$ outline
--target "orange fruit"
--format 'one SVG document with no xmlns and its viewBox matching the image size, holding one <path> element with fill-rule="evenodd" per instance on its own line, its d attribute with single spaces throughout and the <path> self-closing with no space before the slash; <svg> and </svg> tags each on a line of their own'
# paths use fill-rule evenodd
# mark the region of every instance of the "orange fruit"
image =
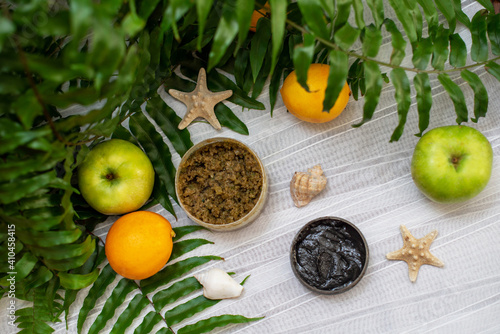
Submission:
<svg viewBox="0 0 500 334">
<path fill-rule="evenodd" d="M 254 10 L 251 17 L 251 21 L 249 30 L 255 32 L 256 32 L 256 29 L 258 21 L 261 18 L 267 16 L 270 10 L 270 7 L 268 2 L 266 2 L 264 6 L 258 10 Z"/>
<path fill-rule="evenodd" d="M 105 252 L 108 260 L 111 266 L 117 273 L 126 278 L 141 280 L 152 276 L 160 270 L 168 261 L 172 252 L 173 244 L 172 238 L 176 235 L 169 222 L 169 221 L 159 214 L 147 211 L 137 211 L 125 215 L 118 219 L 112 226 L 107 234 L 105 246 Z"/>
<path fill-rule="evenodd" d="M 347 81 L 332 108 L 327 112 L 323 112 L 323 104 L 330 69 L 330 65 L 320 64 L 311 64 L 308 71 L 307 84 L 309 89 L 309 93 L 298 83 L 297 76 L 295 71 L 291 72 L 284 81 L 280 92 L 284 103 L 289 112 L 298 118 L 307 122 L 318 123 L 322 123 L 330 121 L 340 115 L 345 108 L 349 100 L 350 94 L 350 90 Z"/>
</svg>

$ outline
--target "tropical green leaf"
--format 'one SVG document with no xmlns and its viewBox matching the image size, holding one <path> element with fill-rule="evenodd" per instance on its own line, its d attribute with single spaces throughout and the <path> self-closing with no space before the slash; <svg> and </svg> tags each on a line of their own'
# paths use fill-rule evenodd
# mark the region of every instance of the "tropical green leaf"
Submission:
<svg viewBox="0 0 500 334">
<path fill-rule="evenodd" d="M 253 82 L 255 82 L 263 64 L 267 49 L 271 39 L 271 24 L 269 20 L 259 20 L 257 24 L 256 31 L 250 43 L 251 44 L 249 58 L 252 72 Z"/>
<path fill-rule="evenodd" d="M 485 118 L 488 107 L 488 94 L 486 89 L 484 85 L 477 74 L 467 70 L 461 72 L 462 78 L 469 83 L 474 92 L 474 112 L 475 118 L 471 118 L 473 122 L 477 122 L 481 116 Z"/>
<path fill-rule="evenodd" d="M 99 270 L 95 268 L 95 270 L 88 274 L 73 274 L 62 272 L 58 275 L 60 279 L 61 284 L 64 288 L 69 289 L 79 290 L 88 286 L 95 282 L 99 274 Z"/>
<path fill-rule="evenodd" d="M 142 113 L 135 113 L 130 119 L 130 129 L 141 145 L 151 161 L 153 165 L 155 172 L 166 187 L 169 195 L 177 202 L 174 184 L 176 170 L 171 160 L 171 155 L 170 150 L 154 127 Z"/>
<path fill-rule="evenodd" d="M 112 318 L 116 311 L 116 305 L 121 305 L 125 299 L 127 295 L 135 289 L 137 289 L 137 285 L 131 280 L 125 279 L 121 279 L 118 284 L 113 290 L 111 294 L 106 301 L 101 311 L 89 329 L 88 334 L 96 334 L 100 332 L 105 326 L 108 320 Z"/>
<path fill-rule="evenodd" d="M 361 122 L 353 125 L 355 128 L 360 126 L 372 118 L 379 101 L 383 83 L 383 81 L 379 66 L 373 62 L 364 62 L 363 64 L 365 76 L 366 89 L 365 100 L 363 111 L 363 118 Z"/>
<path fill-rule="evenodd" d="M 321 3 L 317 1 L 313 0 L 298 0 L 297 2 L 304 19 L 310 31 L 317 36 L 324 39 L 328 40 L 330 35 L 327 29 L 322 7 Z"/>
<path fill-rule="evenodd" d="M 478 2 L 489 11 L 492 13 L 494 13 L 494 8 L 492 2 L 487 0 L 475 0 Z"/>
<path fill-rule="evenodd" d="M 381 31 L 372 24 L 371 24 L 365 28 L 364 32 L 362 50 L 364 55 L 368 57 L 375 58 L 379 51 L 380 47 L 382 43 L 382 35 Z"/>
<path fill-rule="evenodd" d="M 329 59 L 330 69 L 327 83 L 327 87 L 325 93 L 325 98 L 323 102 L 323 111 L 328 112 L 332 108 L 340 93 L 345 85 L 347 79 L 348 73 L 348 56 L 344 53 L 340 51 L 332 50 L 329 55 Z"/>
<path fill-rule="evenodd" d="M 285 25 L 287 14 L 286 12 L 287 8 L 287 0 L 269 0 L 271 10 L 273 17 L 271 21 L 272 40 L 272 44 L 271 67 L 270 74 L 272 75 L 274 71 L 283 42 L 283 38 L 285 34 Z"/>
<path fill-rule="evenodd" d="M 452 1 L 453 0 L 435 0 L 435 3 L 440 12 L 442 13 L 448 22 L 449 29 L 451 33 L 453 33 L 455 29 L 456 25 L 456 19 L 454 7 Z"/>
<path fill-rule="evenodd" d="M 248 129 L 244 123 L 234 114 L 232 110 L 223 103 L 220 103 L 215 106 L 215 114 L 219 121 L 221 125 L 230 129 L 236 132 L 244 135 L 248 135 L 249 133 Z"/>
<path fill-rule="evenodd" d="M 396 66 L 400 65 L 402 61 L 405 57 L 405 49 L 407 43 L 402 34 L 397 27 L 393 21 L 389 19 L 385 19 L 384 24 L 387 30 L 391 35 L 391 41 L 393 49 L 390 60 L 391 64 Z"/>
<path fill-rule="evenodd" d="M 149 300 L 141 293 L 135 295 L 123 312 L 120 315 L 111 329 L 110 334 L 118 334 L 125 333 L 125 331 L 132 323 L 135 317 L 149 304 Z"/>
<path fill-rule="evenodd" d="M 203 32 L 205 28 L 207 18 L 210 12 L 213 2 L 213 0 L 196 0 L 196 8 L 198 16 L 198 29 L 197 50 L 201 50 L 202 45 L 201 45 L 203 38 Z"/>
<path fill-rule="evenodd" d="M 159 312 L 167 305 L 171 304 L 176 301 L 180 298 L 188 295 L 193 292 L 202 288 L 202 286 L 195 277 L 189 277 L 173 284 L 167 288 L 160 291 L 154 295 L 153 299 L 153 303 L 157 312 Z"/>
<path fill-rule="evenodd" d="M 473 61 L 480 62 L 488 60 L 488 50 L 487 29 L 487 25 L 486 20 L 487 18 L 485 13 L 480 11 L 476 13 L 472 19 L 471 24 L 472 45 L 471 48 L 471 57 Z"/>
<path fill-rule="evenodd" d="M 432 56 L 432 60 L 431 65 L 432 63 L 433 68 L 440 70 L 444 70 L 444 65 L 448 58 L 449 51 L 448 47 L 449 41 L 449 31 L 440 26 L 435 35 L 434 40 L 434 48 Z"/>
<path fill-rule="evenodd" d="M 465 65 L 467 57 L 467 48 L 465 43 L 459 34 L 453 34 L 449 36 L 450 40 L 450 54 L 449 58 L 450 64 L 454 67 L 461 67 Z"/>
<path fill-rule="evenodd" d="M 495 55 L 500 55 L 500 15 L 490 15 L 488 16 L 487 25 L 488 37 L 489 37 L 492 53 Z"/>
<path fill-rule="evenodd" d="M 151 117 L 166 135 L 169 140 L 178 154 L 182 157 L 193 144 L 190 138 L 189 130 L 179 130 L 178 128 L 181 118 L 176 114 L 174 110 L 167 105 L 158 95 L 149 100 L 146 106 L 146 110 Z"/>
<path fill-rule="evenodd" d="M 351 9 L 352 0 L 338 0 L 337 3 L 337 12 L 335 21 L 334 30 L 336 31 L 345 25 L 350 15 Z"/>
<path fill-rule="evenodd" d="M 222 10 L 222 14 L 219 23 L 215 32 L 213 43 L 210 51 L 208 65 L 208 73 L 220 62 L 229 46 L 234 39 L 238 32 L 238 27 L 239 29 L 237 18 L 234 14 L 235 10 L 234 5 L 229 2 L 224 2 Z"/>
<path fill-rule="evenodd" d="M 44 247 L 50 247 L 64 244 L 68 244 L 74 242 L 81 236 L 82 232 L 79 228 L 72 230 L 46 231 L 33 231 L 29 232 L 25 231 L 17 231 L 18 236 L 23 243 L 35 246 Z"/>
<path fill-rule="evenodd" d="M 189 239 L 187 240 L 179 241 L 175 243 L 175 248 L 174 248 L 170 257 L 170 261 L 179 257 L 184 254 L 189 252 L 203 245 L 209 244 L 213 244 L 213 242 L 203 239 Z"/>
<path fill-rule="evenodd" d="M 419 128 L 420 132 L 416 135 L 420 137 L 427 128 L 429 124 L 429 119 L 430 111 L 432 104 L 432 93 L 428 73 L 418 73 L 414 78 L 413 83 L 416 90 L 416 94 L 417 106 L 419 118 Z"/>
<path fill-rule="evenodd" d="M 48 260 L 60 260 L 75 257 L 77 257 L 86 253 L 91 249 L 95 247 L 95 239 L 94 241 L 90 235 L 85 238 L 85 240 L 80 243 L 64 244 L 51 247 L 42 247 L 32 246 L 32 250 L 34 254 Z"/>
<path fill-rule="evenodd" d="M 178 334 L 186 334 L 205 333 L 209 332 L 218 327 L 222 327 L 226 326 L 230 324 L 241 323 L 246 323 L 258 320 L 263 319 L 263 317 L 255 318 L 249 318 L 239 315 L 231 315 L 227 314 L 225 315 L 217 316 L 207 319 L 199 321 L 197 323 L 183 327 L 184 328 L 179 329 Z"/>
<path fill-rule="evenodd" d="M 361 32 L 359 29 L 353 27 L 348 23 L 344 24 L 339 30 L 337 30 L 334 36 L 335 43 L 341 48 L 344 50 L 348 50 L 354 43 L 358 38 Z"/>
<path fill-rule="evenodd" d="M 492 75 L 499 81 L 500 81 L 500 65 L 493 61 L 491 61 L 485 65 L 485 67 L 486 71 Z"/>
<path fill-rule="evenodd" d="M 143 318 L 143 320 L 139 326 L 135 329 L 133 333 L 136 334 L 151 333 L 152 330 L 154 326 L 163 320 L 161 316 L 158 313 L 151 311 Z"/>
<path fill-rule="evenodd" d="M 83 325 L 86 319 L 88 314 L 95 306 L 97 299 L 103 295 L 107 287 L 115 280 L 116 274 L 109 264 L 102 269 L 100 274 L 89 291 L 87 296 L 84 300 L 83 304 L 79 312 L 77 326 L 78 333 L 82 332 Z"/>
<path fill-rule="evenodd" d="M 314 44 L 315 40 L 313 35 L 305 34 L 304 37 L 304 43 L 300 45 L 296 45 L 294 49 L 293 56 L 293 62 L 298 83 L 307 91 L 309 90 L 307 83 L 307 76 L 309 67 L 313 61 L 314 51 Z"/>
<path fill-rule="evenodd" d="M 173 238 L 174 242 L 178 240 L 191 233 L 201 230 L 205 230 L 205 228 L 199 225 L 187 225 L 189 226 L 174 227 L 173 229 L 175 233 L 175 237 Z"/>
<path fill-rule="evenodd" d="M 428 65 L 434 50 L 434 46 L 430 38 L 423 38 L 417 42 L 416 46 L 413 53 L 412 61 L 415 67 L 422 70 L 426 69 Z"/>
<path fill-rule="evenodd" d="M 152 292 L 159 287 L 167 284 L 171 281 L 175 279 L 180 277 L 191 270 L 210 261 L 215 260 L 221 260 L 222 258 L 215 256 L 203 256 L 201 257 L 193 257 L 186 259 L 167 266 L 158 273 L 148 279 L 142 280 L 140 284 L 142 289 L 143 293 L 148 293 Z"/>
<path fill-rule="evenodd" d="M 23 254 L 23 255 L 15 264 L 14 269 L 8 271 L 15 272 L 15 280 L 20 281 L 27 277 L 29 273 L 33 270 L 38 260 L 32 253 L 28 252 Z M 10 285 L 8 280 L 12 277 L 9 273 L 8 275 L 3 277 L 0 281 L 0 285 L 5 286 Z"/>
<path fill-rule="evenodd" d="M 62 271 L 66 271 L 78 268 L 82 266 L 87 260 L 94 251 L 96 246 L 95 240 L 92 240 L 89 248 L 85 252 L 80 255 L 74 257 L 70 257 L 58 260 L 53 260 L 45 259 L 44 262 L 47 267 L 54 270 Z M 69 288 L 70 284 L 78 284 L 78 282 L 74 282 L 70 281 L 73 279 L 70 275 L 63 278 L 61 276 L 61 283 L 64 287 Z M 67 286 L 62 283 L 68 284 Z M 74 277 L 75 280 L 78 277 Z"/>
<path fill-rule="evenodd" d="M 390 72 L 391 81 L 395 88 L 395 99 L 397 103 L 397 107 L 399 122 L 390 139 L 391 142 L 399 140 L 403 132 L 407 117 L 408 112 L 411 105 L 411 95 L 410 84 L 407 76 L 404 70 L 399 68 L 395 68 Z"/>
<path fill-rule="evenodd" d="M 444 73 L 438 75 L 438 79 L 442 85 L 448 93 L 455 107 L 455 111 L 457 116 L 456 122 L 459 124 L 463 122 L 467 122 L 468 118 L 468 114 L 467 107 L 463 93 L 458 85 L 452 81 L 448 75 Z"/>
<path fill-rule="evenodd" d="M 436 9 L 436 7 L 433 1 L 431 0 L 416 0 L 421 7 L 422 7 L 429 29 L 429 31 L 434 31 L 436 27 L 437 28 L 439 21 L 438 13 Z"/>
<path fill-rule="evenodd" d="M 238 42 L 237 49 L 243 45 L 248 34 L 255 3 L 254 0 L 237 0 L 236 9 L 236 15 L 238 23 L 239 28 L 238 35 Z"/>
<path fill-rule="evenodd" d="M 379 27 L 382 25 L 385 17 L 384 14 L 384 9 L 383 0 L 367 0 L 366 2 L 372 13 L 372 16 L 374 20 L 376 26 Z"/>
<path fill-rule="evenodd" d="M 199 296 L 195 298 L 188 301 L 165 312 L 164 317 L 166 321 L 169 325 L 174 325 L 186 319 L 191 317 L 195 314 L 200 312 L 220 302 L 220 300 L 212 300 L 208 299 L 203 296 Z"/>
<path fill-rule="evenodd" d="M 360 30 L 364 29 L 366 25 L 364 19 L 364 5 L 362 0 L 353 0 L 352 2 L 353 10 L 354 8 L 355 19 L 357 26 Z"/>
<path fill-rule="evenodd" d="M 455 11 L 455 15 L 458 20 L 459 21 L 467 27 L 470 28 L 471 23 L 467 15 L 464 12 L 463 13 L 461 0 L 452 0 L 453 2 L 453 6 Z"/>
<path fill-rule="evenodd" d="M 401 23 L 408 38 L 411 44 L 417 43 L 418 37 L 417 32 L 417 28 L 415 27 L 415 23 L 412 17 L 409 9 L 404 2 L 396 0 L 389 0 L 389 3 L 394 10 L 398 19 Z"/>
</svg>

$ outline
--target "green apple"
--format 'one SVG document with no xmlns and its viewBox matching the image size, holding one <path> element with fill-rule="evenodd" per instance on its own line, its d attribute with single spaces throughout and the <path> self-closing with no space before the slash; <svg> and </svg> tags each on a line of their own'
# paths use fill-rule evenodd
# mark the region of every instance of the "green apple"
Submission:
<svg viewBox="0 0 500 334">
<path fill-rule="evenodd" d="M 414 151 L 411 164 L 411 172 L 413 180 L 420 191 L 433 201 L 450 203 L 466 201 L 479 194 L 485 187 L 490 179 L 492 168 L 493 153 L 491 145 L 485 136 L 477 130 L 467 126 L 455 125 L 436 128 L 423 135 L 417 144 Z"/>
<path fill-rule="evenodd" d="M 130 142 L 118 139 L 111 139 L 97 145 L 88 153 L 83 162 L 78 168 L 78 182 L 81 194 L 90 206 L 101 213 L 108 215 L 118 215 L 137 210 L 148 200 L 153 190 L 155 175 L 152 163 L 144 152 L 138 147 Z"/>
</svg>

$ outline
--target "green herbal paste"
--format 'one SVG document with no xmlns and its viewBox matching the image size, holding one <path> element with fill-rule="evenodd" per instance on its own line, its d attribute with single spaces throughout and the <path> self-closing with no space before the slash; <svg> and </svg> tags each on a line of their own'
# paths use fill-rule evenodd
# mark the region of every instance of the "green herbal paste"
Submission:
<svg viewBox="0 0 500 334">
<path fill-rule="evenodd" d="M 180 168 L 178 183 L 179 199 L 191 214 L 204 222 L 212 224 L 225 224 L 233 222 L 241 218 L 251 211 L 257 202 L 261 192 L 263 179 L 261 167 L 255 157 L 244 147 L 235 143 L 227 142 L 215 142 L 202 147 L 190 156 Z"/>
</svg>

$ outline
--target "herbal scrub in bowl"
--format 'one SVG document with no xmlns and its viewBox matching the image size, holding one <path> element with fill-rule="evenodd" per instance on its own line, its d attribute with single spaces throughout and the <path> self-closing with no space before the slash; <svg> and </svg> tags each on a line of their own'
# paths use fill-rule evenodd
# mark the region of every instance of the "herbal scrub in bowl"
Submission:
<svg viewBox="0 0 500 334">
<path fill-rule="evenodd" d="M 241 227 L 254 220 L 261 210 L 267 197 L 267 178 L 261 161 L 253 151 L 241 142 L 228 138 L 215 138 L 206 140 L 192 147 L 183 157 L 176 174 L 176 193 L 180 204 L 190 218 L 199 224 L 213 230 L 231 230 Z"/>
</svg>

